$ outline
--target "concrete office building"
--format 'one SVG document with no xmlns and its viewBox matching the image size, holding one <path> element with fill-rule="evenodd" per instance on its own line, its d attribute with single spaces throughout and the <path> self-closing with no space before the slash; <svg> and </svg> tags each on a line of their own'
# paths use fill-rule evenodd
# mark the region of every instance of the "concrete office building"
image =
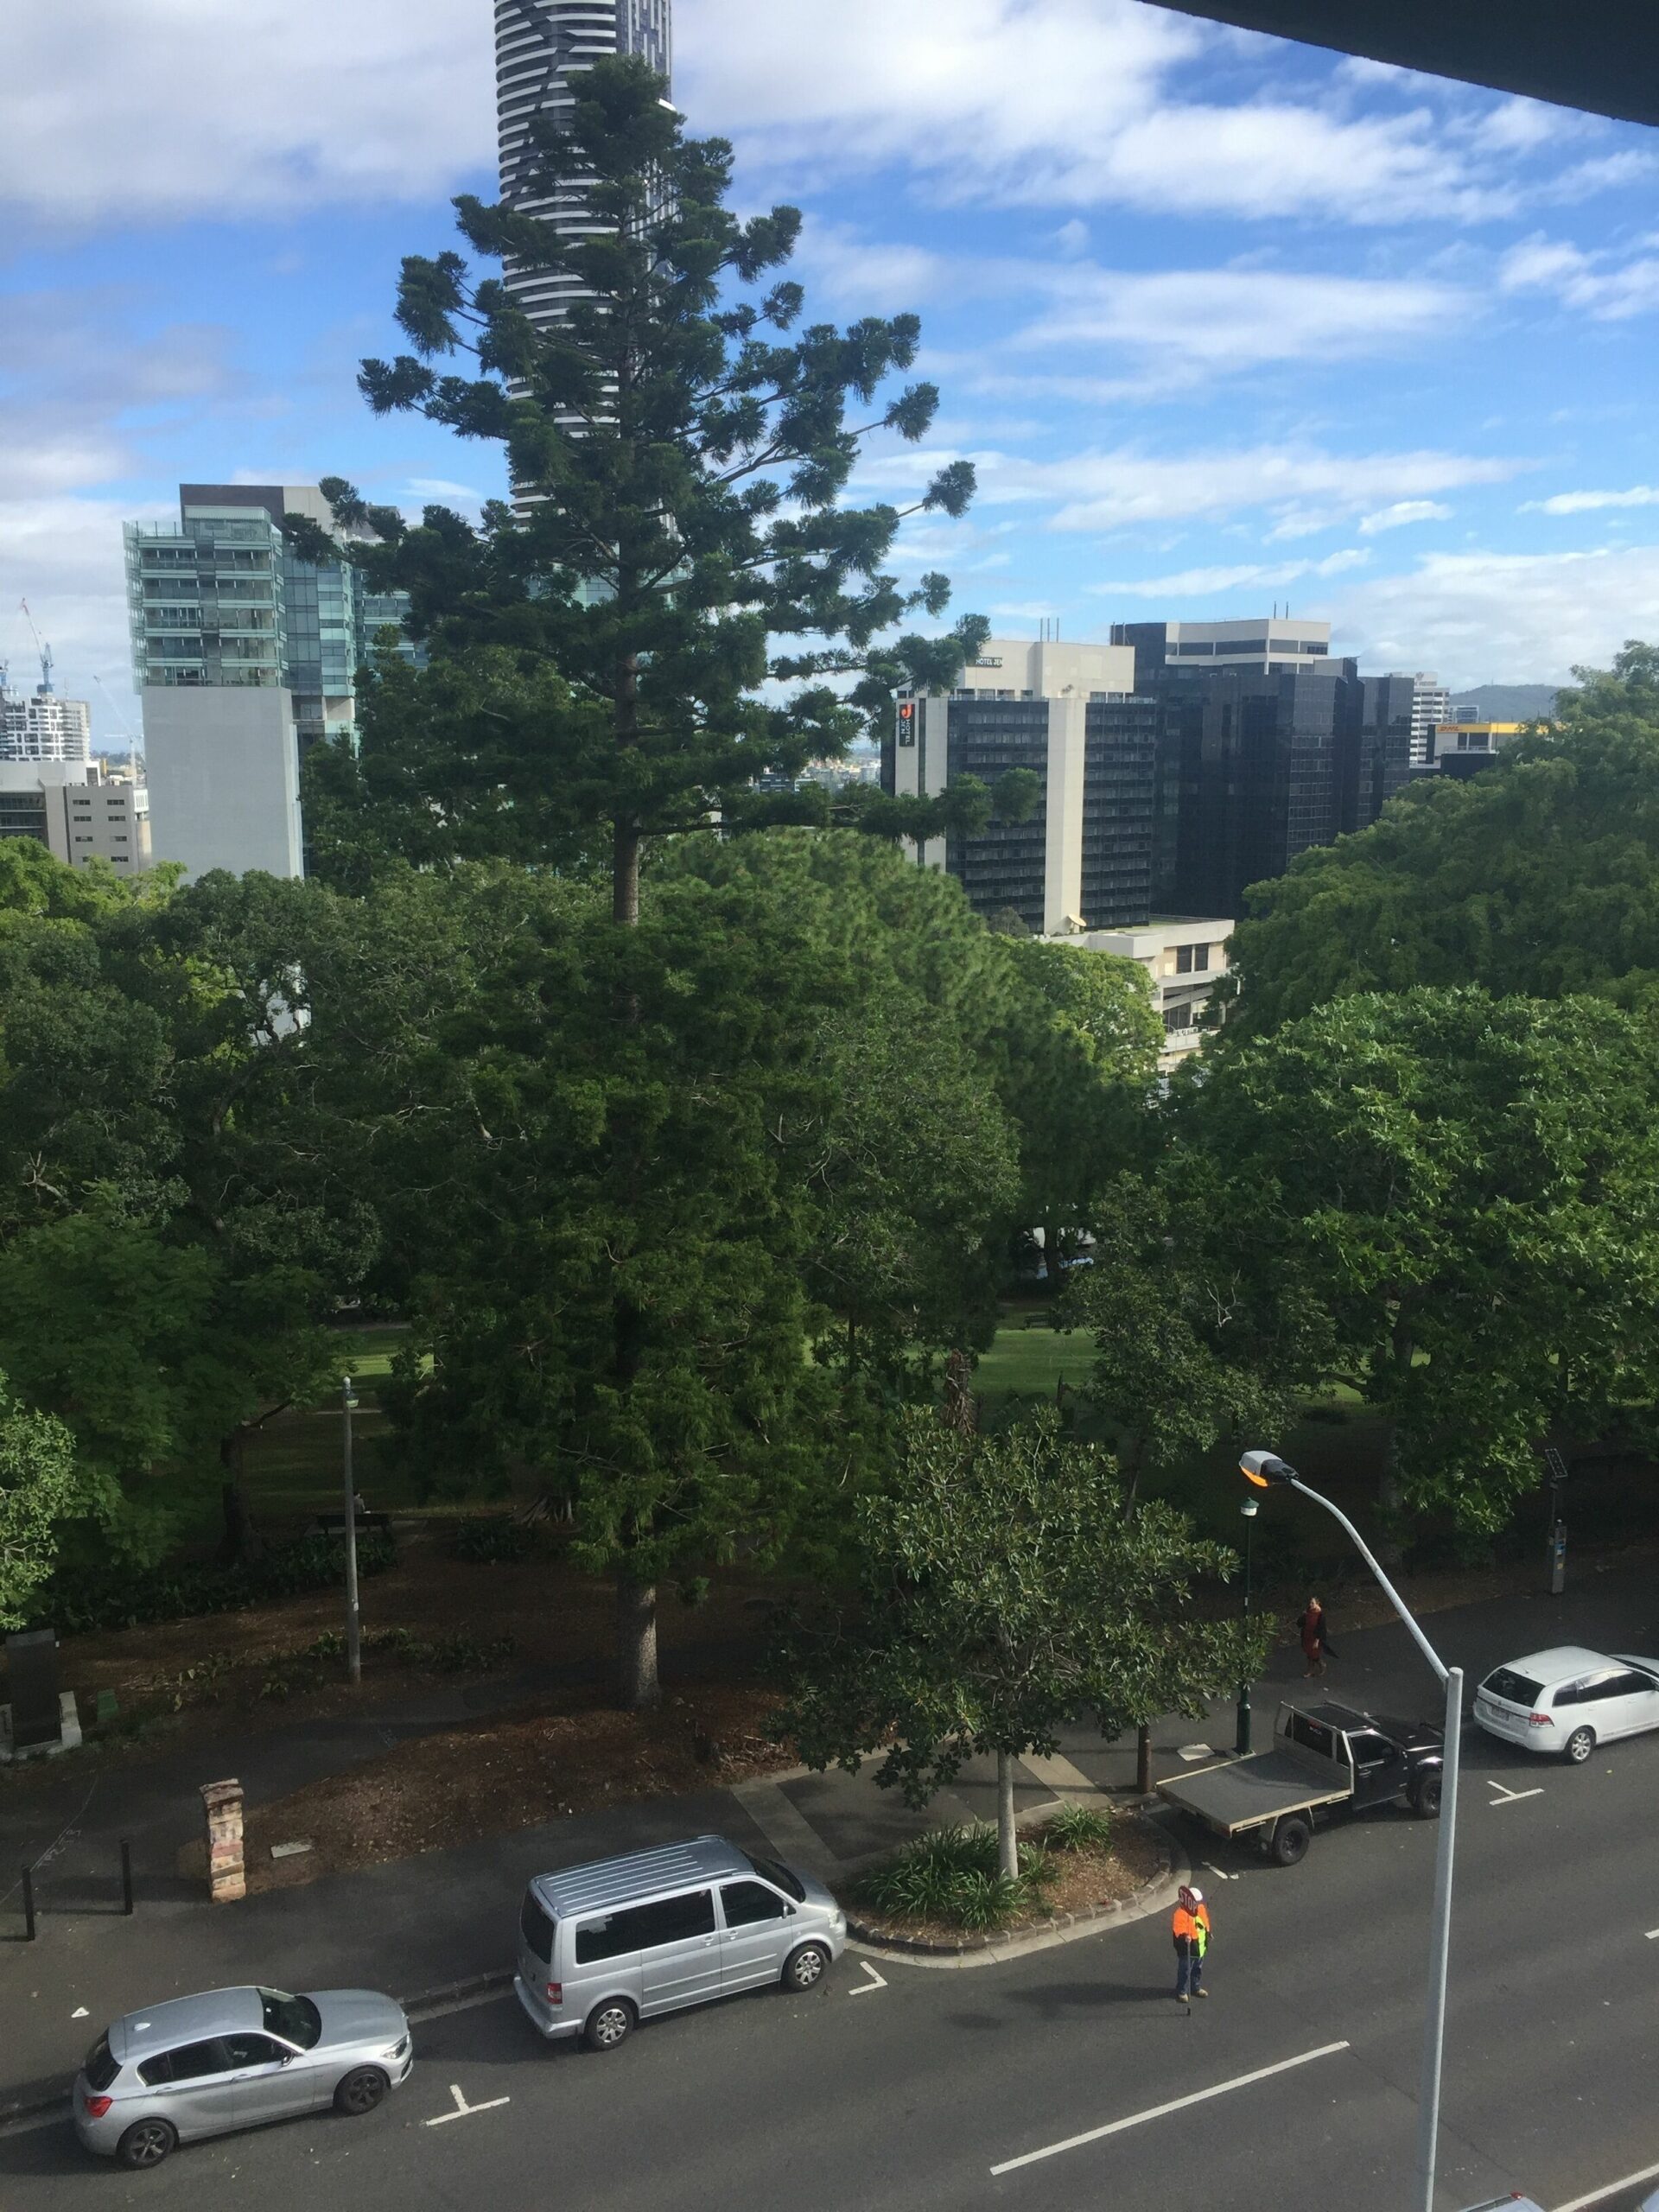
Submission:
<svg viewBox="0 0 1659 2212">
<path fill-rule="evenodd" d="M 1428 760 L 1417 772 L 1447 775 L 1462 779 L 1473 775 L 1492 764 L 1502 749 L 1526 732 L 1529 725 L 1520 721 L 1468 721 L 1442 722 L 1432 733 Z"/>
<path fill-rule="evenodd" d="M 1433 672 L 1418 671 L 1410 675 L 1395 671 L 1384 680 L 1395 684 L 1409 684 L 1413 689 L 1410 762 L 1413 766 L 1427 766 L 1432 759 L 1432 738 L 1436 727 L 1454 718 L 1449 690 Z"/>
<path fill-rule="evenodd" d="M 58 761 L 85 765 L 91 760 L 91 716 L 87 702 L 60 696 L 42 685 L 29 695 L 14 694 L 5 687 L 3 671 L 0 671 L 0 762 Z"/>
<path fill-rule="evenodd" d="M 1234 925 L 1229 918 L 1154 916 L 1136 927 L 1061 933 L 1054 941 L 1137 960 L 1151 978 L 1153 999 L 1166 1033 L 1159 1064 L 1165 1071 L 1199 1048 L 1205 1033 L 1201 1024 L 1217 984 L 1229 969 L 1228 944 Z"/>
<path fill-rule="evenodd" d="M 324 739 L 351 743 L 355 734 L 355 671 L 390 642 L 407 658 L 419 656 L 402 632 L 404 599 L 372 594 L 346 562 L 314 566 L 289 552 L 281 528 L 285 518 L 302 515 L 332 531 L 332 513 L 315 486 L 183 485 L 179 523 L 125 524 L 129 607 L 136 682 L 142 696 L 156 856 L 182 861 L 192 877 L 215 868 L 295 876 L 304 873 L 298 771 L 305 751 Z"/>
<path fill-rule="evenodd" d="M 993 822 L 978 836 L 936 838 L 912 850 L 920 862 L 956 874 L 975 910 L 987 916 L 1011 909 L 1035 935 L 1141 919 L 1149 912 L 1158 715 L 1156 702 L 1134 698 L 1134 653 L 1122 646 L 992 639 L 950 696 L 901 694 L 883 765 L 883 787 L 899 796 L 935 797 L 964 776 L 994 787 L 1011 769 L 1028 770 L 1040 787 L 1037 806 L 1023 822 Z"/>
<path fill-rule="evenodd" d="M 139 874 L 151 863 L 146 787 L 130 779 L 105 779 L 99 763 L 40 760 L 27 761 L 0 760 L 0 838 L 34 838 L 67 864 L 83 867 L 94 859 L 105 859 L 123 874 Z"/>
<path fill-rule="evenodd" d="M 580 182 L 563 183 L 554 194 L 531 196 L 526 181 L 535 158 L 529 135 L 531 118 L 543 115 L 557 124 L 565 120 L 576 96 L 571 80 L 603 55 L 639 54 L 665 79 L 671 76 L 671 0 L 494 0 L 499 161 L 501 196 L 524 213 L 546 221 L 562 238 L 592 233 L 594 227 Z M 538 329 L 554 323 L 582 288 L 562 273 L 509 264 L 504 278 L 508 290 Z"/>
<path fill-rule="evenodd" d="M 1109 631 L 1113 645 L 1132 648 L 1135 656 L 1135 689 L 1146 690 L 1170 672 L 1207 672 L 1219 667 L 1262 674 L 1294 673 L 1319 668 L 1330 656 L 1330 623 L 1277 615 L 1209 622 L 1151 621 L 1114 624 Z"/>
</svg>

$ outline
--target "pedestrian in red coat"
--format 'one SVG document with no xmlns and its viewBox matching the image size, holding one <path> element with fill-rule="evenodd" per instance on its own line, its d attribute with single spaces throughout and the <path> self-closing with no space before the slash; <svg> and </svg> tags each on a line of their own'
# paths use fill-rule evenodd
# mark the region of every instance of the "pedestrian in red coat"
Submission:
<svg viewBox="0 0 1659 2212">
<path fill-rule="evenodd" d="M 1318 1597 L 1312 1597 L 1298 1624 L 1302 1651 L 1308 1663 L 1305 1672 L 1305 1680 L 1325 1675 L 1327 1656 L 1333 1656 L 1326 1630 L 1325 1611 Z"/>
</svg>

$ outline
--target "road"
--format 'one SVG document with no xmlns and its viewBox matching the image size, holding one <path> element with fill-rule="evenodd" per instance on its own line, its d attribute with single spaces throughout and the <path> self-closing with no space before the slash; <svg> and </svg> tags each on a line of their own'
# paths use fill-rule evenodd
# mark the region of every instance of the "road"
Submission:
<svg viewBox="0 0 1659 2212">
<path fill-rule="evenodd" d="M 379 2212 L 564 2205 L 600 2212 L 669 2201 L 681 2212 L 788 2205 L 803 2212 L 961 2212 L 961 2208 L 1225 2208 L 1247 2212 L 1409 2212 L 1433 1827 L 1390 1811 L 1322 1833 L 1301 1867 L 1272 1869 L 1249 1849 L 1188 1837 L 1216 1921 L 1210 2001 L 1187 2011 L 1172 2001 L 1173 1956 L 1161 1917 L 988 1968 L 960 1973 L 879 1962 L 880 1987 L 855 1953 L 810 1996 L 754 1995 L 650 2025 L 607 2057 L 542 2045 L 509 1998 L 459 2011 L 420 2026 L 412 2083 L 370 2119 L 307 2120 L 182 2150 L 158 2173 L 133 2177 L 89 2166 L 60 2123 L 0 2137 L 0 2201 L 9 2212 L 74 2212 L 92 2202 L 216 2212 L 230 2187 L 242 2212 L 289 2212 L 298 2202 Z M 1631 2212 L 1644 2190 L 1592 2194 L 1659 2164 L 1659 1736 L 1605 1748 L 1581 1770 L 1535 1759 L 1471 1732 L 1466 1736 L 1441 2152 L 1443 2212 L 1518 2188 L 1554 2212 Z M 1376 1704 L 1430 1701 L 1402 1652 L 1383 1651 L 1363 1688 Z"/>
</svg>

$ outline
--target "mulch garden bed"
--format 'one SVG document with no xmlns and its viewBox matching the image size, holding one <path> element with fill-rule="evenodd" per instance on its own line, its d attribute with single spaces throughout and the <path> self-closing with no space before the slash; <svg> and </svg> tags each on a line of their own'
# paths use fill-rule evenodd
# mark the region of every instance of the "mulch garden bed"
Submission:
<svg viewBox="0 0 1659 2212">
<path fill-rule="evenodd" d="M 850 1908 L 851 1921 L 861 1937 L 903 1948 L 946 1951 L 989 1948 L 1010 1938 L 1058 1928 L 1132 1903 L 1168 1871 L 1171 1862 L 1169 1846 L 1155 1825 L 1130 1812 L 1114 1812 L 1110 1845 L 1068 1849 L 1050 1854 L 1055 1872 L 1040 1900 L 989 1932 L 970 1932 L 954 1923 L 909 1915 L 885 1913 L 855 1899 Z M 1020 1843 L 1043 1843 L 1043 1827 L 1021 1830 Z"/>
</svg>

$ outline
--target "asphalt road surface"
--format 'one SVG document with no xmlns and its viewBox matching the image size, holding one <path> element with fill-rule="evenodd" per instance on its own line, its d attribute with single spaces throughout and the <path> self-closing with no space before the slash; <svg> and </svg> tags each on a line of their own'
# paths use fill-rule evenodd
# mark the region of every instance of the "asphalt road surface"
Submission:
<svg viewBox="0 0 1659 2212">
<path fill-rule="evenodd" d="M 848 1956 L 809 1997 L 756 1993 L 646 2026 L 613 2056 L 543 2045 L 509 1996 L 423 2024 L 411 2083 L 366 2120 L 319 2118 L 182 2149 L 158 2171 L 132 2177 L 86 2159 L 61 2121 L 0 2136 L 0 2204 L 8 2212 L 75 2212 L 93 2203 L 219 2212 L 232 2190 L 238 2212 L 576 2207 L 576 2212 L 799 2208 L 799 2212 L 963 2212 L 963 2208 L 1149 2212 L 1410 2212 L 1433 1827 L 1390 1809 L 1320 1833 L 1300 1867 L 1271 1868 L 1252 1849 L 1180 1830 L 1213 1908 L 1210 1999 L 1188 2010 L 1173 2002 L 1173 1955 L 1164 1916 L 987 1969 L 946 1972 Z M 1521 2189 L 1554 2212 L 1630 2212 L 1659 2177 L 1619 2190 L 1620 2180 L 1659 2169 L 1659 1735 L 1603 1748 L 1583 1770 L 1530 1758 L 1471 1730 L 1465 1738 L 1440 2158 L 1442 2212 Z"/>
</svg>

